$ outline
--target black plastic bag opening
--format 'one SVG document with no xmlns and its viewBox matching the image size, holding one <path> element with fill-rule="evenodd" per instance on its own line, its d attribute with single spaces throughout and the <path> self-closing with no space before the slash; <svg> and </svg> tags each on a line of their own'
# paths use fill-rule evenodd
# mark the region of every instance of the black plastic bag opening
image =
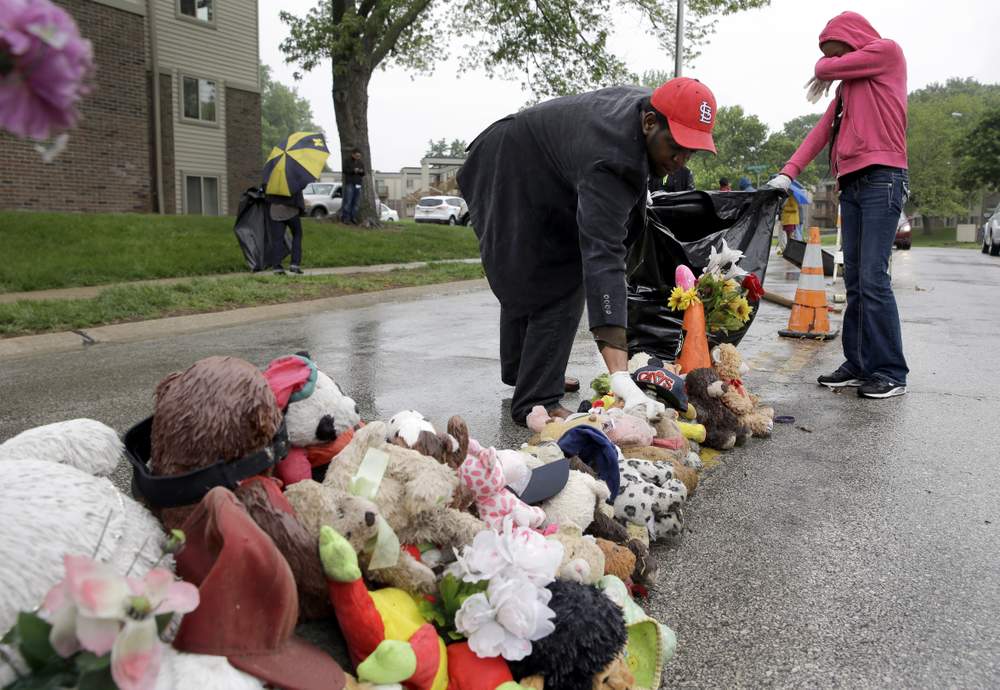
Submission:
<svg viewBox="0 0 1000 690">
<path fill-rule="evenodd" d="M 675 361 L 682 343 L 683 312 L 673 311 L 666 306 L 673 287 L 676 267 L 685 263 L 698 277 L 707 265 L 712 248 L 721 249 L 722 241 L 745 254 L 739 266 L 764 282 L 775 221 L 787 194 L 778 189 L 764 189 L 753 192 L 708 192 L 654 193 L 648 210 L 645 229 L 631 247 L 627 259 L 628 305 L 628 347 L 630 355 L 642 351 L 668 361 Z M 738 331 L 709 334 L 710 345 L 724 343 L 738 344 L 753 323 L 759 303 L 751 301 L 753 311 L 750 320 Z"/>
<path fill-rule="evenodd" d="M 250 187 L 242 194 L 234 227 L 234 232 L 249 270 L 256 272 L 269 268 L 269 243 L 272 235 L 271 230 L 272 221 L 270 217 L 269 206 L 261 187 Z M 291 242 L 287 232 L 284 236 L 285 249 L 281 259 L 290 254 Z"/>
</svg>

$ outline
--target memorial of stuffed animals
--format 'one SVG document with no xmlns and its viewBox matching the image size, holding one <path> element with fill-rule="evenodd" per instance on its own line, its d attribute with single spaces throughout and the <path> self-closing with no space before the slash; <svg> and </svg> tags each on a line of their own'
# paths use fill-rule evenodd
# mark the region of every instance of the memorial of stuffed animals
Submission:
<svg viewBox="0 0 1000 690">
<path fill-rule="evenodd" d="M 708 457 L 770 434 L 775 413 L 748 390 L 747 368 L 733 344 L 710 346 L 709 337 L 744 325 L 760 295 L 758 279 L 735 266 L 740 254 L 725 247 L 697 279 L 688 267 L 679 265 L 669 307 L 683 314 L 684 334 L 676 364 L 639 351 L 628 362 L 635 384 L 666 406 L 654 419 L 625 408 L 611 391 L 607 374 L 592 380 L 592 396 L 570 417 L 552 417 L 539 405 L 528 417 L 524 443 L 516 448 L 487 447 L 459 414 L 436 426 L 416 410 L 403 410 L 386 420 L 362 419 L 353 398 L 306 351 L 280 357 L 261 369 L 239 358 L 213 355 L 165 377 L 155 388 L 153 414 L 120 436 L 102 423 L 80 418 L 31 429 L 0 445 L 0 460 L 18 463 L 0 489 L 0 516 L 7 528 L 1 563 L 4 687 L 157 688 L 406 688 L 414 690 L 656 689 L 677 645 L 669 620 L 653 620 L 642 604 L 656 594 L 658 566 L 650 550 L 665 539 L 683 539 L 686 506 Z M 338 629 L 350 655 L 347 666 L 295 634 L 298 622 L 321 621 Z M 132 472 L 131 496 L 121 492 L 108 478 L 124 457 Z"/>
</svg>

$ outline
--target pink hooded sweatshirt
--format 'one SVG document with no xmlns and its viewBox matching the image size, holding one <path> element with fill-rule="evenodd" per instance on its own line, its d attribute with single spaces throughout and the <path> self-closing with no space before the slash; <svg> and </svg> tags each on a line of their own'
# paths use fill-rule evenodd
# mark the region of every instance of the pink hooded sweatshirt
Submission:
<svg viewBox="0 0 1000 690">
<path fill-rule="evenodd" d="M 842 41 L 855 50 L 840 57 L 822 58 L 815 65 L 815 78 L 826 81 L 842 80 L 836 92 L 843 102 L 843 114 L 832 157 L 834 176 L 839 177 L 872 165 L 907 168 L 906 132 L 907 111 L 906 63 L 902 50 L 894 41 L 882 38 L 865 18 L 854 12 L 843 12 L 828 22 L 819 38 L 820 44 L 829 40 Z M 780 172 L 794 179 L 819 154 L 830 140 L 837 102 L 835 97 L 823 116 Z"/>
</svg>

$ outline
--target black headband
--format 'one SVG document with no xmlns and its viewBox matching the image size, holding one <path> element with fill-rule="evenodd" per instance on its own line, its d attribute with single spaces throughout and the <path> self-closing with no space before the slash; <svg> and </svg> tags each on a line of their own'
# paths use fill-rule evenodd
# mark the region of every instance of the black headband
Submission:
<svg viewBox="0 0 1000 690">
<path fill-rule="evenodd" d="M 127 431 L 124 438 L 126 454 L 133 467 L 132 493 L 155 508 L 166 508 L 197 504 L 213 487 L 222 486 L 234 491 L 242 480 L 261 473 L 272 467 L 287 455 L 290 445 L 284 420 L 269 444 L 260 450 L 234 461 L 220 461 L 212 465 L 183 474 L 171 476 L 154 476 L 149 469 L 148 464 L 151 454 L 152 415 Z"/>
</svg>

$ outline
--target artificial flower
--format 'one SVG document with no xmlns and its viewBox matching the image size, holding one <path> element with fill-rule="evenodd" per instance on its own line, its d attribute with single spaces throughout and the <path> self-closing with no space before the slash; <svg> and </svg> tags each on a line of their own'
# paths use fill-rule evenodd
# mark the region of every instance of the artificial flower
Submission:
<svg viewBox="0 0 1000 690">
<path fill-rule="evenodd" d="M 551 599 L 551 591 L 544 587 L 539 587 L 524 579 L 511 579 L 495 578 L 490 584 L 487 592 L 476 594 L 466 599 L 455 617 L 456 630 L 467 636 L 470 648 L 480 657 L 487 658 L 500 656 L 511 661 L 523 659 L 531 653 L 532 642 L 551 634 L 555 628 L 553 621 L 555 614 L 547 605 Z"/>
<path fill-rule="evenodd" d="M 728 307 L 741 321 L 745 323 L 749 320 L 752 310 L 745 297 L 741 296 L 729 303 Z"/>
<path fill-rule="evenodd" d="M 736 280 L 729 278 L 724 283 L 724 291 L 728 293 L 738 294 L 740 290 L 740 284 Z"/>
<path fill-rule="evenodd" d="M 499 577 L 507 579 L 523 578 L 536 585 L 543 586 L 554 580 L 563 556 L 563 547 L 559 542 L 547 539 L 539 533 L 531 529 L 515 528 L 513 518 L 507 515 L 504 519 L 500 533 L 490 529 L 480 531 L 474 538 L 473 543 L 465 547 L 461 553 L 456 553 L 456 561 L 451 572 L 467 582 L 490 580 Z"/>
<path fill-rule="evenodd" d="M 758 301 L 764 296 L 764 291 L 760 280 L 754 273 L 748 273 L 743 279 L 742 286 L 747 292 L 748 299 L 754 301 Z"/>
<path fill-rule="evenodd" d="M 724 279 L 739 278 L 747 273 L 744 269 L 740 268 L 737 264 L 744 256 L 743 252 L 729 247 L 726 241 L 722 239 L 722 247 L 718 252 L 714 246 L 710 248 L 710 255 L 708 264 L 702 274 L 715 274 L 720 276 Z"/>
<path fill-rule="evenodd" d="M 680 311 L 688 309 L 692 303 L 698 300 L 697 290 L 693 286 L 689 289 L 683 289 L 679 286 L 675 286 L 671 292 L 668 302 L 668 306 L 671 310 Z"/>
<path fill-rule="evenodd" d="M 67 657 L 82 648 L 98 656 L 111 652 L 112 676 L 120 690 L 138 690 L 152 686 L 158 672 L 162 652 L 158 637 L 155 616 L 166 613 L 186 613 L 196 608 L 199 602 L 198 590 L 194 585 L 177 581 L 172 573 L 164 569 L 154 567 L 142 579 L 122 577 L 108 565 L 84 556 L 64 556 L 66 577 L 46 594 L 42 609 L 51 622 L 50 643 L 60 656 Z"/>
<path fill-rule="evenodd" d="M 76 124 L 78 117 L 77 104 L 87 91 L 86 80 L 94 67 L 90 42 L 82 38 L 74 21 L 67 11 L 48 0 L 0 0 L 0 127 L 18 136 L 43 140 Z"/>
</svg>

